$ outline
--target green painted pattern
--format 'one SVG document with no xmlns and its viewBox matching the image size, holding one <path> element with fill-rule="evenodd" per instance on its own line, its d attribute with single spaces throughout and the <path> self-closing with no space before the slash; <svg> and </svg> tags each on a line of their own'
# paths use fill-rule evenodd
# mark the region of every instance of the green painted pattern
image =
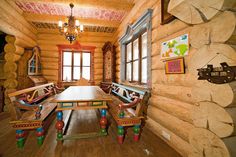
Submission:
<svg viewBox="0 0 236 157">
<path fill-rule="evenodd" d="M 40 147 L 42 145 L 44 140 L 44 136 L 40 136 L 42 137 L 37 137 L 37 143 Z"/>
<path fill-rule="evenodd" d="M 24 146 L 24 138 L 19 138 L 17 141 L 17 147 L 19 148 L 23 148 Z"/>
</svg>

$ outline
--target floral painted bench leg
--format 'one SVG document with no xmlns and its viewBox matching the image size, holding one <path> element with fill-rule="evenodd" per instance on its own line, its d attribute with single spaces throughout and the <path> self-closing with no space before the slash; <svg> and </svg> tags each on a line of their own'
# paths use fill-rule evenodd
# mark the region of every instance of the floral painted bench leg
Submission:
<svg viewBox="0 0 236 157">
<path fill-rule="evenodd" d="M 121 144 L 123 143 L 124 137 L 124 127 L 122 126 L 118 126 L 118 143 Z"/>
<path fill-rule="evenodd" d="M 134 141 L 138 142 L 137 141 L 139 140 L 140 132 L 140 126 L 142 125 L 134 125 L 133 127 L 134 137 Z"/>
<path fill-rule="evenodd" d="M 40 147 L 43 143 L 44 139 L 44 131 L 42 127 L 36 129 L 37 142 Z"/>
<path fill-rule="evenodd" d="M 24 146 L 25 139 L 25 135 L 24 130 L 16 130 L 17 147 L 19 148 L 23 148 Z"/>
</svg>

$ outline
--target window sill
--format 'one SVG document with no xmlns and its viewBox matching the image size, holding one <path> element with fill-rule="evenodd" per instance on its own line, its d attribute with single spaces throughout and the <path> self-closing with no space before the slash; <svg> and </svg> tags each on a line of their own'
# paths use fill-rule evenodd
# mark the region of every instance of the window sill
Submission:
<svg viewBox="0 0 236 157">
<path fill-rule="evenodd" d="M 77 81 L 60 81 L 63 83 L 75 83 Z"/>
</svg>

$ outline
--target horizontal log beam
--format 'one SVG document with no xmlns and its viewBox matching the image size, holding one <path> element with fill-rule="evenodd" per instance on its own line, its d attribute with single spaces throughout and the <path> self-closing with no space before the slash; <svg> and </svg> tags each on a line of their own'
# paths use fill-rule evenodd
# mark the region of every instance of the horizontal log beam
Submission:
<svg viewBox="0 0 236 157">
<path fill-rule="evenodd" d="M 188 157 L 189 153 L 190 154 L 192 149 L 190 144 L 181 138 L 173 132 L 170 131 L 161 125 L 150 118 L 148 117 L 147 121 L 146 122 L 146 126 L 147 128 L 152 130 L 154 134 L 155 134 L 161 138 L 177 151 L 184 157 Z M 168 133 L 171 137 L 170 140 L 165 140 L 167 139 L 163 137 L 163 132 L 164 132 Z"/>
<path fill-rule="evenodd" d="M 161 96 L 156 96 L 152 95 L 152 96 L 149 100 L 149 104 L 153 106 L 151 107 L 155 107 L 161 110 L 182 120 L 190 123 L 193 124 L 193 121 L 192 121 L 190 112 L 192 108 L 192 105 L 187 103 L 182 102 L 175 99 L 172 99 Z"/>
<path fill-rule="evenodd" d="M 159 109 L 155 107 L 151 106 L 149 106 L 147 112 L 148 116 L 153 120 L 158 123 L 162 125 L 169 130 L 173 132 L 187 142 L 189 141 L 189 133 L 193 128 L 194 130 L 194 125 L 191 124 L 187 122 L 181 120 Z"/>
<path fill-rule="evenodd" d="M 39 36 L 44 35 L 59 35 L 60 33 L 58 29 L 53 29 L 41 28 L 36 29 L 38 30 L 38 34 Z M 113 37 L 113 33 L 97 32 L 83 32 L 84 37 L 85 36 L 96 37 Z"/>
<path fill-rule="evenodd" d="M 0 24 L 1 22 L 0 29 L 0 30 L 7 34 L 16 36 L 18 39 L 18 37 L 23 40 L 25 44 L 23 45 L 26 47 L 32 47 L 36 45 L 37 45 L 35 40 L 32 39 L 19 30 L 15 27 L 5 21 L 0 19 Z"/>
</svg>

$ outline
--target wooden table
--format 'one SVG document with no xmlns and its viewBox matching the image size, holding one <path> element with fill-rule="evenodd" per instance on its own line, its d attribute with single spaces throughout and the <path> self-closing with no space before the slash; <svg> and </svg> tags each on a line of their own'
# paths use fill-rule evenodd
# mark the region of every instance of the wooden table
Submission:
<svg viewBox="0 0 236 157">
<path fill-rule="evenodd" d="M 57 95 L 53 101 L 55 103 L 57 103 L 57 121 L 56 125 L 57 133 L 57 140 L 60 140 L 71 139 L 71 137 L 63 137 L 63 129 L 64 125 L 63 116 L 63 110 L 82 110 L 97 109 L 101 109 L 101 117 L 100 124 L 101 128 L 100 132 L 97 133 L 81 134 L 77 136 L 73 136 L 73 140 L 75 138 L 84 138 L 98 136 L 102 136 L 107 135 L 106 126 L 107 122 L 106 115 L 107 103 L 111 101 L 112 101 L 111 97 L 105 93 L 97 86 L 71 86 L 64 91 L 58 95 Z"/>
</svg>

